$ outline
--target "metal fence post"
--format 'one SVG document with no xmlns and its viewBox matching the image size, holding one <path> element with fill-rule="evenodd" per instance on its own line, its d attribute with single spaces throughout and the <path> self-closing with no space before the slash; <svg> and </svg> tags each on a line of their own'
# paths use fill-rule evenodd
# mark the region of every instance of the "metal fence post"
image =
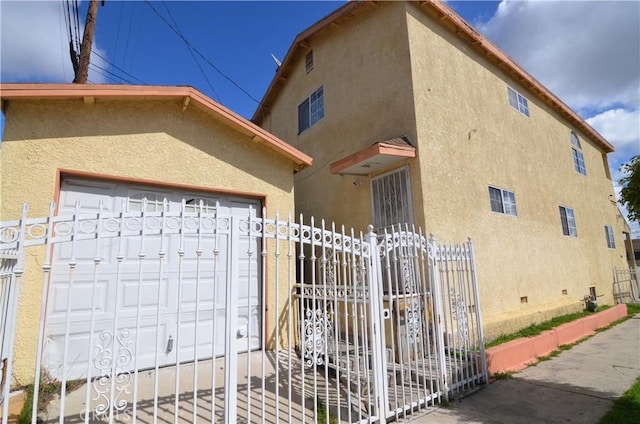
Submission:
<svg viewBox="0 0 640 424">
<path fill-rule="evenodd" d="M 369 302 L 372 330 L 372 357 L 374 376 L 374 384 L 376 396 L 376 405 L 378 412 L 380 423 L 385 423 L 388 415 L 388 390 L 387 361 L 385 352 L 386 342 L 385 327 L 383 323 L 383 310 L 382 305 L 383 281 L 381 267 L 381 261 L 378 249 L 377 235 L 373 231 L 373 225 L 368 225 L 368 232 L 370 255 L 369 261 L 370 267 L 368 274 L 369 278 L 370 302 Z"/>
<path fill-rule="evenodd" d="M 444 332 L 442 326 L 442 322 L 443 308 L 442 301 L 444 297 L 440 288 L 438 275 L 439 269 L 439 261 L 441 258 L 439 248 L 433 235 L 430 235 L 428 240 L 429 262 L 429 269 L 431 289 L 434 294 L 433 298 L 434 302 L 434 329 L 436 336 L 438 355 L 439 378 L 441 385 L 441 390 L 447 402 L 449 398 L 449 381 L 445 359 L 444 336 Z"/>
<path fill-rule="evenodd" d="M 16 262 L 11 271 L 8 290 L 6 292 L 8 296 L 6 305 L 7 307 L 7 320 L 5 324 L 4 336 L 8 339 L 6 346 L 8 346 L 8 353 L 2 379 L 4 384 L 1 395 L 3 411 L 2 416 L 2 424 L 6 424 L 8 420 L 9 405 L 10 401 L 9 396 L 12 377 L 13 363 L 13 356 L 17 314 L 17 310 L 18 302 L 24 269 L 24 262 L 25 248 L 24 243 L 26 236 L 25 230 L 26 226 L 28 207 L 25 203 L 22 209 L 22 217 L 19 223 L 20 229 L 17 238 L 17 251 Z"/>
</svg>

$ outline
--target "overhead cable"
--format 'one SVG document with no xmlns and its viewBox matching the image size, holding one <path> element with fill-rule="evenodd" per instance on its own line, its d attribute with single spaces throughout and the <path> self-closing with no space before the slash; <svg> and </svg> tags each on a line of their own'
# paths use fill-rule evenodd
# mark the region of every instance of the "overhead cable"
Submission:
<svg viewBox="0 0 640 424">
<path fill-rule="evenodd" d="M 148 0 L 145 0 L 145 3 L 162 19 L 164 23 L 168 26 L 196 53 L 215 70 L 223 77 L 233 84 L 237 88 L 246 95 L 252 100 L 259 105 L 260 101 L 255 98 L 247 91 L 243 88 L 230 77 L 228 76 L 209 60 L 182 35 L 162 16 Z"/>
</svg>

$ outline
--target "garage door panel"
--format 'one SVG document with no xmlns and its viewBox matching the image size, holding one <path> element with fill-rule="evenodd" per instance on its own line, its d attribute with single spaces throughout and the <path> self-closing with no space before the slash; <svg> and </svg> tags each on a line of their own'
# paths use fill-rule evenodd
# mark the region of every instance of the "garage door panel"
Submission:
<svg viewBox="0 0 640 424">
<path fill-rule="evenodd" d="M 116 211 L 120 209 L 120 205 L 117 204 L 117 186 L 106 182 L 70 179 L 64 179 L 58 204 L 59 212 L 73 212 L 77 201 L 79 201 L 83 211 L 87 211 L 98 212 L 100 201 L 103 201 L 103 211 Z"/>
<path fill-rule="evenodd" d="M 85 323 L 77 323 L 68 337 L 68 349 L 66 353 L 67 380 L 86 378 L 89 367 L 92 376 L 97 376 L 109 374 L 113 365 L 114 350 L 120 359 L 115 372 L 133 371 L 136 352 L 136 325 L 120 326 L 116 332 L 117 341 L 113 339 L 113 327 L 96 323 L 93 336 L 89 338 L 89 325 Z M 159 365 L 167 365 L 175 362 L 175 354 L 166 351 L 166 342 L 171 332 L 168 324 L 162 323 L 158 326 L 153 322 L 141 322 L 139 339 L 137 345 L 138 352 L 137 361 L 137 366 L 139 370 L 149 369 L 155 366 L 156 349 L 150 348 L 158 344 L 158 359 Z M 64 356 L 64 328 L 54 328 L 52 332 L 47 338 L 46 342 L 47 346 L 45 362 L 48 370 L 54 378 L 62 379 L 62 375 Z M 86 346 L 91 346 L 91 360 L 89 363 L 89 351 Z"/>
<path fill-rule="evenodd" d="M 66 319 L 68 309 L 72 315 L 76 317 L 90 315 L 92 308 L 92 299 L 95 299 L 94 309 L 98 315 L 107 313 L 107 306 L 109 294 L 110 281 L 104 277 L 97 280 L 95 288 L 95 296 L 93 296 L 93 277 L 79 275 L 75 280 L 72 287 L 72 293 L 70 305 L 68 304 L 69 284 L 69 279 L 57 280 L 51 281 L 50 296 L 50 304 L 48 305 L 50 312 L 50 318 L 56 321 L 62 319 Z"/>
<path fill-rule="evenodd" d="M 96 251 L 96 239 L 80 240 L 75 243 L 75 247 L 69 242 L 61 243 L 55 246 L 57 263 L 56 266 L 62 264 L 67 266 L 73 255 L 78 265 L 89 264 L 93 266 L 96 253 L 101 260 L 100 266 L 107 266 L 115 261 L 116 252 L 113 250 L 118 246 L 110 239 L 102 239 L 98 241 L 99 247 Z"/>
<path fill-rule="evenodd" d="M 124 259 L 129 262 L 134 261 L 139 261 L 141 251 L 145 254 L 143 261 L 151 263 L 158 263 L 161 244 L 161 237 L 158 235 L 145 235 L 143 244 L 142 237 L 127 237 L 124 241 Z M 165 253 L 164 260 L 166 264 L 176 261 L 178 248 L 176 245 L 175 237 L 165 237 L 162 246 Z"/>
<path fill-rule="evenodd" d="M 203 222 L 205 229 L 201 234 L 159 234 L 140 236 L 131 234 L 141 225 L 132 221 L 123 239 L 111 230 L 112 237 L 99 240 L 98 254 L 100 258 L 94 320 L 95 329 L 92 341 L 95 355 L 99 350 L 96 346 L 104 342 L 98 335 L 112 334 L 115 324 L 131 344 L 135 340 L 136 326 L 141 330 L 138 347 L 128 345 L 134 355 L 138 349 L 139 369 L 154 367 L 156 349 L 162 366 L 176 362 L 176 349 L 168 349 L 170 340 L 177 341 L 178 310 L 181 318 L 180 360 L 190 360 L 224 354 L 227 284 L 236 284 L 239 298 L 234 301 L 237 318 L 233 320 L 232 332 L 251 325 L 251 341 L 245 336 L 233 337 L 239 350 L 260 347 L 259 313 L 261 272 L 260 243 L 243 235 L 232 235 L 231 216 L 236 223 L 249 217 L 249 205 L 255 206 L 251 216 L 259 216 L 259 202 L 255 200 L 176 191 L 106 182 L 64 179 L 60 195 L 60 209 L 66 213 L 74 213 L 76 200 L 80 201 L 82 211 L 96 213 L 102 200 L 105 213 L 115 217 L 121 212 L 135 214 L 143 210 L 143 199 L 146 198 L 147 227 L 159 227 L 159 211 L 166 210 L 178 217 L 183 199 L 190 202 L 185 213 L 204 212 L 208 218 L 217 212 L 220 217 L 217 236 L 211 234 L 217 221 L 208 219 Z M 95 267 L 96 239 L 76 241 L 74 255 L 70 243 L 57 244 L 54 249 L 47 325 L 50 349 L 46 367 L 53 369 L 61 365 L 67 316 L 71 319 L 68 361 L 79 375 L 86 375 L 91 314 L 91 299 Z M 67 301 L 70 271 L 69 263 L 73 255 L 77 262 L 71 296 L 71 313 L 67 315 Z M 161 243 L 165 254 L 162 264 L 162 279 L 159 283 L 161 261 L 158 255 Z M 194 214 L 189 222 L 197 227 L 199 218 Z M 141 310 L 137 310 L 139 289 L 141 293 Z M 117 256 L 120 251 L 125 255 L 119 263 Z M 139 256 L 141 251 L 146 253 L 142 261 Z M 201 198 L 204 205 L 202 210 L 198 205 Z M 182 302 L 178 305 L 179 290 Z M 196 309 L 199 315 L 196 328 Z M 184 254 L 177 252 L 182 246 Z M 126 367 L 133 369 L 133 362 Z M 97 367 L 91 374 L 97 375 Z"/>
<path fill-rule="evenodd" d="M 122 296 L 118 305 L 118 310 L 136 310 L 138 306 L 138 293 L 141 292 L 140 303 L 141 307 L 146 315 L 151 308 L 154 312 L 158 303 L 163 311 L 169 307 L 170 290 L 170 281 L 166 278 L 162 278 L 160 286 L 158 283 L 157 275 L 144 278 L 141 282 L 137 279 L 123 279 L 122 284 Z"/>
</svg>

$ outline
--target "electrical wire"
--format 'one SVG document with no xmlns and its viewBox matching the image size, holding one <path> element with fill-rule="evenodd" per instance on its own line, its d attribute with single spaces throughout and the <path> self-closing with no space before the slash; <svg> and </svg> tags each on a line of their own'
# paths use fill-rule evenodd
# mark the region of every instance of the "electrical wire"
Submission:
<svg viewBox="0 0 640 424">
<path fill-rule="evenodd" d="M 110 79 L 115 82 L 122 83 L 122 82 L 129 84 L 133 85 L 135 84 L 131 81 L 126 79 L 98 65 L 90 63 L 90 68 L 93 68 L 93 70 Z M 110 78 L 109 75 L 110 75 L 117 79 Z M 121 82 L 116 79 L 123 81 Z"/>
<path fill-rule="evenodd" d="M 126 67 L 127 60 L 127 56 L 131 34 L 134 17 L 137 4 L 137 2 L 133 2 L 133 5 L 132 10 L 130 16 L 128 28 L 127 32 L 127 36 L 125 38 L 125 44 L 122 62 L 122 68 Z"/>
<path fill-rule="evenodd" d="M 155 8 L 148 0 L 145 0 L 145 3 L 161 18 L 163 22 L 177 34 L 188 46 L 192 48 L 194 52 L 198 54 L 202 59 L 224 78 L 233 84 L 237 88 L 257 104 L 260 104 L 260 101 L 255 98 L 230 77 L 223 72 L 215 65 L 208 59 L 197 49 L 168 22 Z"/>
<path fill-rule="evenodd" d="M 81 51 L 80 30 L 80 25 L 78 0 L 74 0 L 74 8 L 75 32 L 75 38 L 77 51 L 79 52 Z"/>
<path fill-rule="evenodd" d="M 187 49 L 192 57 L 197 66 L 216 98 L 218 102 L 222 102 L 219 96 L 209 80 L 197 59 L 194 54 L 191 47 L 187 43 Z M 174 18 L 165 1 L 163 0 L 162 2 L 179 35 L 183 38 L 185 38 L 180 30 L 178 25 Z"/>
<path fill-rule="evenodd" d="M 73 45 L 72 25 L 71 22 L 71 13 L 70 4 L 69 0 L 65 1 L 66 8 L 63 8 L 64 13 L 69 35 L 69 41 L 70 45 Z"/>
<path fill-rule="evenodd" d="M 147 85 L 147 84 L 135 76 L 109 61 L 109 60 L 100 54 L 95 50 L 92 50 L 92 54 L 94 54 L 108 64 L 117 70 L 121 72 L 139 83 L 143 85 Z M 123 77 L 122 80 L 126 80 Z M 133 84 L 135 83 L 130 83 Z"/>
</svg>

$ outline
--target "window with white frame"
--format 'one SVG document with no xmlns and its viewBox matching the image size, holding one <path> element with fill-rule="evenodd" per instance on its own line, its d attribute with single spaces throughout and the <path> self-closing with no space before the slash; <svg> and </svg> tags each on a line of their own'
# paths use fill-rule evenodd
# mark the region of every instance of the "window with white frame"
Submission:
<svg viewBox="0 0 640 424">
<path fill-rule="evenodd" d="M 607 243 L 607 247 L 611 249 L 615 249 L 615 242 L 614 238 L 613 229 L 611 226 L 605 225 L 604 230 L 605 228 L 605 235 Z"/>
<path fill-rule="evenodd" d="M 161 212 L 168 206 L 168 202 L 163 194 L 151 192 L 134 192 L 129 194 L 128 198 L 127 207 L 127 212 L 141 212 L 145 203 L 144 212 Z"/>
<path fill-rule="evenodd" d="M 562 227 L 563 234 L 567 236 L 577 237 L 577 232 L 575 218 L 573 209 L 565 206 L 560 206 L 559 208 Z"/>
<path fill-rule="evenodd" d="M 508 94 L 509 104 L 514 108 L 524 115 L 529 117 L 529 113 L 528 102 L 527 98 L 523 96 L 512 88 L 507 86 Z"/>
<path fill-rule="evenodd" d="M 495 187 L 488 186 L 491 209 L 494 212 L 510 215 L 517 216 L 517 212 L 515 199 L 515 195 L 513 192 Z"/>
<path fill-rule="evenodd" d="M 298 135 L 324 117 L 324 105 L 323 88 L 322 86 L 314 92 L 298 106 L 298 120 L 299 126 Z"/>
<path fill-rule="evenodd" d="M 582 154 L 581 146 L 580 142 L 576 134 L 571 130 L 570 136 L 572 148 L 572 152 L 575 170 L 582 175 L 586 175 L 586 170 L 583 153 Z"/>
</svg>

